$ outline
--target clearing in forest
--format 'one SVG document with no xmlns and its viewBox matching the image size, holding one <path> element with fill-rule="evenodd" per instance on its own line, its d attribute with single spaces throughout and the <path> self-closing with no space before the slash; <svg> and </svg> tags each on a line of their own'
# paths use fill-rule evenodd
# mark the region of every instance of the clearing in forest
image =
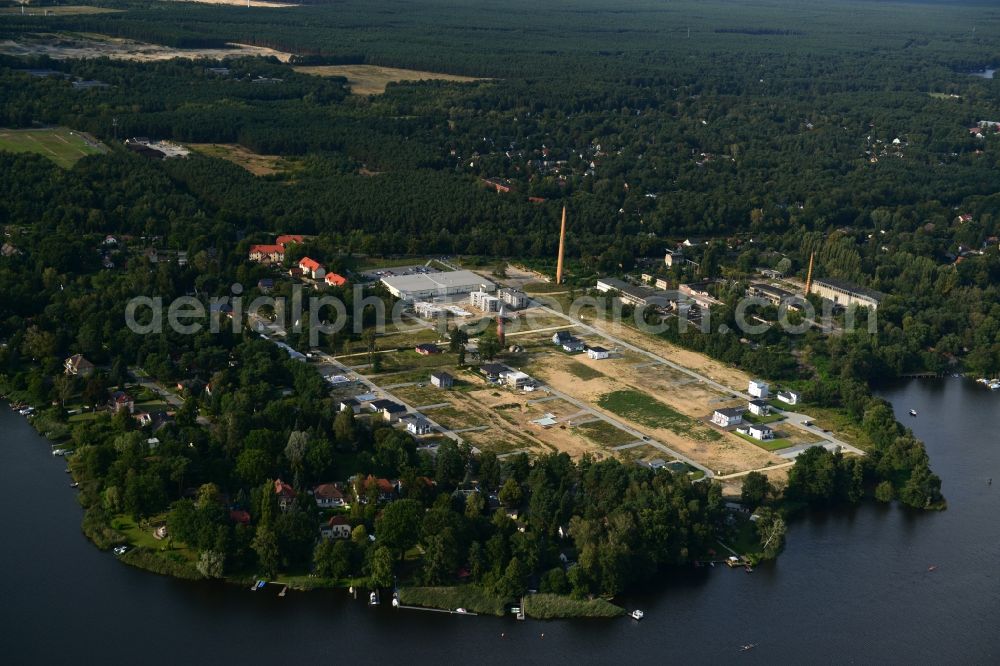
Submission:
<svg viewBox="0 0 1000 666">
<path fill-rule="evenodd" d="M 463 76 L 379 66 L 355 64 L 357 65 L 348 65 L 298 66 L 293 68 L 298 72 L 307 74 L 332 77 L 337 76 L 346 78 L 353 94 L 358 95 L 377 95 L 385 92 L 387 84 L 394 82 L 430 80 L 439 80 L 457 82 L 473 82 L 481 79 Z"/>
<path fill-rule="evenodd" d="M 223 159 L 233 163 L 258 176 L 267 176 L 289 171 L 292 166 L 288 159 L 280 156 L 258 154 L 242 146 L 235 144 L 186 144 L 192 149 L 206 156 Z"/>
<path fill-rule="evenodd" d="M 0 150 L 10 152 L 30 152 L 45 156 L 63 168 L 70 168 L 80 159 L 88 155 L 105 153 L 107 149 L 104 145 L 88 135 L 61 127 L 54 128 L 17 130 L 0 129 Z"/>
</svg>

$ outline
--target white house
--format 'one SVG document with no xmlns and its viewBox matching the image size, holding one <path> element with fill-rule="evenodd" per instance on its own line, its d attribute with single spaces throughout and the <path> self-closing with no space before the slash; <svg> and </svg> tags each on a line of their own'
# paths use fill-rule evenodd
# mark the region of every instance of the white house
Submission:
<svg viewBox="0 0 1000 666">
<path fill-rule="evenodd" d="M 776 394 L 778 400 L 789 405 L 796 405 L 800 401 L 801 397 L 798 393 L 791 391 L 780 391 Z"/>
<path fill-rule="evenodd" d="M 762 441 L 765 441 L 774 439 L 774 433 L 772 429 L 765 425 L 748 424 L 748 425 L 738 429 L 738 432 L 748 435 L 752 438 Z"/>
<path fill-rule="evenodd" d="M 424 435 L 432 432 L 432 426 L 425 418 L 418 417 L 407 420 L 406 429 L 410 434 L 417 435 Z"/>
<path fill-rule="evenodd" d="M 347 539 L 351 538 L 352 528 L 346 517 L 340 515 L 331 517 L 327 523 L 321 527 L 321 537 L 325 539 Z"/>
<path fill-rule="evenodd" d="M 609 356 L 609 351 L 605 348 L 598 346 L 588 348 L 587 353 L 589 358 L 594 360 L 598 360 L 607 359 Z"/>
<path fill-rule="evenodd" d="M 346 506 L 346 500 L 342 490 L 336 484 L 330 483 L 325 483 L 314 487 L 313 495 L 316 505 L 321 508 L 337 508 Z"/>
<path fill-rule="evenodd" d="M 715 410 L 712 416 L 711 421 L 715 424 L 723 428 L 739 424 L 743 422 L 743 410 L 739 408 L 725 408 Z"/>
<path fill-rule="evenodd" d="M 769 387 L 768 383 L 753 378 L 749 383 L 748 392 L 750 395 L 763 400 L 767 399 L 769 395 Z"/>
<path fill-rule="evenodd" d="M 532 382 L 532 378 L 526 373 L 518 371 L 510 371 L 505 374 L 504 379 L 505 383 L 515 389 L 521 389 Z"/>
<path fill-rule="evenodd" d="M 432 385 L 439 388 L 452 388 L 454 384 L 454 380 L 453 376 L 446 372 L 436 372 L 431 374 L 430 379 Z"/>
<path fill-rule="evenodd" d="M 757 416 L 766 416 L 770 414 L 770 406 L 765 400 L 753 400 L 748 403 L 749 412 Z"/>
<path fill-rule="evenodd" d="M 579 339 L 574 337 L 569 340 L 563 343 L 562 346 L 563 350 L 569 353 L 573 353 L 583 351 L 586 345 Z"/>
</svg>

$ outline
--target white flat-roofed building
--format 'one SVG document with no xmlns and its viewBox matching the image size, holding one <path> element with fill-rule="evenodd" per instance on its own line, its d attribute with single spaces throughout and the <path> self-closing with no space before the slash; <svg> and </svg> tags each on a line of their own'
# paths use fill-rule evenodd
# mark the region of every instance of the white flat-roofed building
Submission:
<svg viewBox="0 0 1000 666">
<path fill-rule="evenodd" d="M 476 291 L 492 291 L 496 288 L 494 283 L 470 271 L 462 270 L 447 272 L 387 276 L 380 279 L 392 295 L 403 300 L 425 300 L 434 298 L 465 294 Z"/>
<path fill-rule="evenodd" d="M 503 378 L 505 383 L 509 386 L 516 389 L 520 389 L 532 383 L 532 378 L 524 372 L 516 371 L 508 371 Z"/>
<path fill-rule="evenodd" d="M 769 397 L 769 384 L 763 381 L 757 379 L 753 379 L 749 381 L 748 392 L 753 397 L 765 400 Z"/>
<path fill-rule="evenodd" d="M 520 290 L 509 288 L 499 289 L 497 293 L 498 296 L 505 304 L 514 309 L 521 309 L 527 307 L 530 302 L 529 296 Z"/>
<path fill-rule="evenodd" d="M 472 291 L 469 295 L 469 301 L 472 306 L 484 312 L 488 313 L 499 312 L 503 301 L 499 298 L 485 291 Z"/>
</svg>

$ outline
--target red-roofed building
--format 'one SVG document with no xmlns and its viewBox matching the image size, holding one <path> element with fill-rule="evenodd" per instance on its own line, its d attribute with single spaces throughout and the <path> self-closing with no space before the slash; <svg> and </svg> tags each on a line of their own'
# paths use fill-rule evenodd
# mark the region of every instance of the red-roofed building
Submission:
<svg viewBox="0 0 1000 666">
<path fill-rule="evenodd" d="M 346 278 L 336 273 L 326 273 L 325 280 L 328 285 L 340 287 L 347 283 L 347 279 Z"/>
<path fill-rule="evenodd" d="M 344 516 L 338 515 L 330 518 L 321 528 L 321 536 L 326 539 L 351 539 L 352 527 L 349 520 Z"/>
<path fill-rule="evenodd" d="M 275 243 L 283 248 L 290 244 L 302 244 L 304 240 L 304 235 L 280 235 L 276 238 Z"/>
<path fill-rule="evenodd" d="M 275 494 L 277 495 L 279 504 L 282 510 L 286 510 L 295 498 L 296 494 L 292 486 L 284 482 L 279 478 L 274 481 Z"/>
<path fill-rule="evenodd" d="M 313 492 L 315 501 L 318 507 L 323 508 L 336 508 L 346 506 L 346 500 L 344 494 L 336 484 L 330 483 L 318 485 Z"/>
<path fill-rule="evenodd" d="M 323 279 L 326 274 L 325 268 L 318 262 L 308 257 L 305 257 L 300 260 L 298 267 L 302 270 L 303 274 L 315 279 Z"/>
<path fill-rule="evenodd" d="M 270 245 L 252 245 L 249 252 L 249 260 L 262 263 L 277 263 L 283 261 L 284 257 L 284 247 L 278 244 Z"/>
</svg>

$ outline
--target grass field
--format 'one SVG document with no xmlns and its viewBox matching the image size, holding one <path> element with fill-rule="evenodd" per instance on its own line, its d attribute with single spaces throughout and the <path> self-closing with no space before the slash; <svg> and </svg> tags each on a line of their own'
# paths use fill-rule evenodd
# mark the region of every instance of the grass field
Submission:
<svg viewBox="0 0 1000 666">
<path fill-rule="evenodd" d="M 603 420 L 597 420 L 575 426 L 577 430 L 590 440 L 604 447 L 615 447 L 630 443 L 638 439 L 629 433 L 618 428 Z"/>
<path fill-rule="evenodd" d="M 597 403 L 602 408 L 641 425 L 653 428 L 663 428 L 702 441 L 715 441 L 721 439 L 720 434 L 648 395 L 634 390 L 619 390 L 601 396 Z"/>
<path fill-rule="evenodd" d="M 782 438 L 778 438 L 770 440 L 762 441 L 741 433 L 733 432 L 739 437 L 759 447 L 768 451 L 775 451 L 784 449 L 793 445 L 793 442 L 788 439 Z"/>
<path fill-rule="evenodd" d="M 27 152 L 40 154 L 48 158 L 63 168 L 71 168 L 81 157 L 106 152 L 107 148 L 97 142 L 69 129 L 57 128 L 18 130 L 0 129 L 0 151 L 23 153 Z"/>
<path fill-rule="evenodd" d="M 189 148 L 209 157 L 213 157 L 226 160 L 233 163 L 258 176 L 265 176 L 289 172 L 293 167 L 293 162 L 287 158 L 271 155 L 261 155 L 253 152 L 237 144 L 187 144 Z"/>
<path fill-rule="evenodd" d="M 429 80 L 439 80 L 457 82 L 472 82 L 478 79 L 469 77 L 421 71 L 369 65 L 325 65 L 321 66 L 305 66 L 293 67 L 296 71 L 307 74 L 323 76 L 338 76 L 346 78 L 353 94 L 360 95 L 375 95 L 384 93 L 387 85 L 394 82 Z"/>
</svg>

